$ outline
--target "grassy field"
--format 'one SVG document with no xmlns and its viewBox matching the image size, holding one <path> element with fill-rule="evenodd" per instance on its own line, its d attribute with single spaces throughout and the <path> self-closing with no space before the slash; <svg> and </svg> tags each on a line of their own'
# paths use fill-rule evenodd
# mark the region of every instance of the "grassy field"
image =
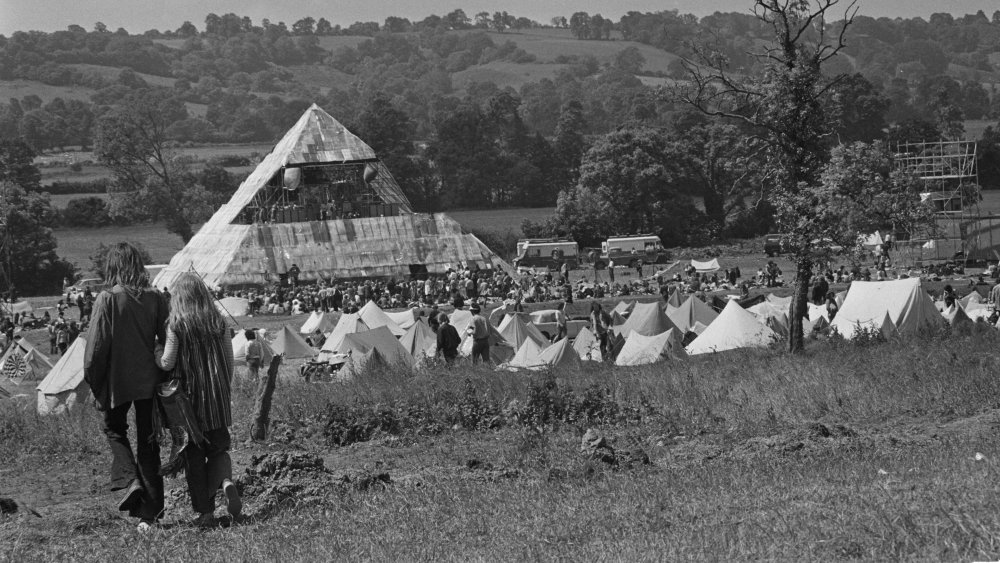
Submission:
<svg viewBox="0 0 1000 563">
<path fill-rule="evenodd" d="M 510 87 L 518 90 L 525 84 L 538 81 L 546 78 L 553 79 L 559 70 L 568 66 L 559 64 L 523 64 L 501 61 L 495 61 L 485 64 L 472 66 L 452 75 L 453 84 L 456 89 L 463 90 L 472 82 L 493 82 L 501 88 Z"/>
<path fill-rule="evenodd" d="M 253 387 L 239 371 L 234 390 L 234 461 L 248 515 L 240 524 L 209 531 L 194 530 L 182 479 L 168 479 L 168 509 L 163 528 L 144 538 L 113 508 L 118 496 L 106 491 L 108 456 L 93 410 L 86 405 L 70 415 L 45 418 L 34 415 L 34 398 L 0 402 L 0 492 L 36 509 L 41 516 L 0 517 L 0 560 L 202 559 L 281 560 L 536 560 L 996 560 L 1000 554 L 1000 498 L 995 478 L 1000 458 L 995 397 L 1000 393 L 996 334 L 943 334 L 862 346 L 812 341 L 805 354 L 792 357 L 773 351 L 735 353 L 639 368 L 591 365 L 569 372 L 521 374 L 472 367 L 430 368 L 413 373 L 379 372 L 346 384 L 301 382 L 292 364 L 281 369 L 269 442 L 246 443 Z M 580 453 L 580 437 L 587 428 L 596 430 L 619 453 L 616 463 Z M 288 465 L 285 453 L 323 466 Z M 265 455 L 280 471 L 267 473 L 259 460 Z"/>
<path fill-rule="evenodd" d="M 70 64 L 66 66 L 86 73 L 98 75 L 106 79 L 113 81 L 117 80 L 123 69 L 119 67 L 87 64 Z M 176 79 L 174 78 L 136 72 L 135 74 L 152 86 L 157 86 L 169 88 L 173 88 Z"/>
<path fill-rule="evenodd" d="M 15 79 L 13 80 L 0 80 L 0 100 L 8 100 L 12 98 L 21 99 L 28 95 L 36 95 L 44 101 L 49 101 L 57 97 L 65 99 L 74 99 L 89 102 L 91 95 L 95 93 L 94 89 L 78 86 L 54 86 L 31 80 Z"/>
</svg>

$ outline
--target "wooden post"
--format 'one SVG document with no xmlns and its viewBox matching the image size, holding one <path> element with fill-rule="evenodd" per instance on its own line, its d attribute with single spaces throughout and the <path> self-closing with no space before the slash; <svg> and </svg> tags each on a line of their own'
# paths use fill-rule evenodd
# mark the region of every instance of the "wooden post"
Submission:
<svg viewBox="0 0 1000 563">
<path fill-rule="evenodd" d="M 273 395 L 275 389 L 277 372 L 282 362 L 282 356 L 276 354 L 272 358 L 267 370 L 258 377 L 255 406 L 255 414 L 252 424 L 250 436 L 252 440 L 264 440 L 266 436 Z"/>
</svg>

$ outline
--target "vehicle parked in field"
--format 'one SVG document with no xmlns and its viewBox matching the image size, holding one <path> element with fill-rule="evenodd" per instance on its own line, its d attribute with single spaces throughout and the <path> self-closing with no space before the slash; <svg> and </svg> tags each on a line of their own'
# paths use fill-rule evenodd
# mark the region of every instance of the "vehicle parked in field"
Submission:
<svg viewBox="0 0 1000 563">
<path fill-rule="evenodd" d="M 553 309 L 535 311 L 530 314 L 532 324 L 547 338 L 551 340 L 557 337 L 559 333 L 558 323 L 557 319 L 558 311 Z M 581 329 L 585 327 L 590 328 L 590 320 L 572 319 L 567 319 L 566 324 L 567 332 L 566 336 L 572 339 L 578 335 Z"/>
<path fill-rule="evenodd" d="M 105 282 L 100 278 L 85 278 L 78 281 L 66 290 L 66 296 L 70 303 L 74 303 L 78 297 L 84 295 L 89 288 L 91 294 L 95 296 L 105 288 Z"/>
<path fill-rule="evenodd" d="M 786 251 L 787 243 L 787 239 L 786 235 L 778 234 L 769 234 L 764 236 L 764 252 L 769 257 L 779 256 Z"/>
<path fill-rule="evenodd" d="M 512 264 L 517 268 L 547 267 L 557 271 L 565 260 L 570 269 L 575 269 L 579 262 L 579 250 L 577 242 L 567 239 L 548 238 L 544 239 L 520 239 L 517 244 L 517 255 Z"/>
<path fill-rule="evenodd" d="M 663 264 L 669 262 L 670 254 L 662 245 L 661 238 L 655 235 L 641 234 L 613 237 L 609 237 L 607 241 L 602 242 L 601 255 L 595 262 L 595 268 L 600 269 L 607 267 L 609 261 L 614 261 L 616 266 L 626 266 L 633 269 L 638 263 L 649 264 Z"/>
</svg>

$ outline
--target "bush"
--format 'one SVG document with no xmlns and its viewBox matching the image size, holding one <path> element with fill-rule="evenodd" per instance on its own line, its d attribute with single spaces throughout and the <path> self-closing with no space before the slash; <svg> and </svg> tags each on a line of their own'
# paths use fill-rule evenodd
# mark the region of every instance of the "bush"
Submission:
<svg viewBox="0 0 1000 563">
<path fill-rule="evenodd" d="M 75 198 L 69 200 L 65 209 L 60 214 L 62 225 L 72 227 L 104 227 L 113 223 L 107 204 L 102 198 L 95 196 Z"/>
</svg>

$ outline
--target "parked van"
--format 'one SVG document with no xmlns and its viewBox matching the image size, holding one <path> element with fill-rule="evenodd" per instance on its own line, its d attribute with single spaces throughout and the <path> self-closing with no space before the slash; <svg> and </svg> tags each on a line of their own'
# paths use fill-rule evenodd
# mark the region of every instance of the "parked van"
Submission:
<svg viewBox="0 0 1000 563">
<path fill-rule="evenodd" d="M 553 270 L 559 269 L 563 262 L 567 263 L 570 269 L 574 269 L 578 266 L 579 258 L 579 250 L 577 242 L 567 239 L 548 238 L 550 239 L 520 239 L 517 244 L 517 255 L 513 263 L 514 267 L 521 268 L 547 267 Z"/>
<path fill-rule="evenodd" d="M 608 262 L 613 260 L 617 266 L 627 266 L 633 269 L 640 261 L 644 264 L 659 264 L 668 263 L 671 254 L 662 246 L 660 236 L 644 234 L 612 237 L 602 243 L 601 256 L 595 265 L 599 269 L 606 267 Z"/>
</svg>

